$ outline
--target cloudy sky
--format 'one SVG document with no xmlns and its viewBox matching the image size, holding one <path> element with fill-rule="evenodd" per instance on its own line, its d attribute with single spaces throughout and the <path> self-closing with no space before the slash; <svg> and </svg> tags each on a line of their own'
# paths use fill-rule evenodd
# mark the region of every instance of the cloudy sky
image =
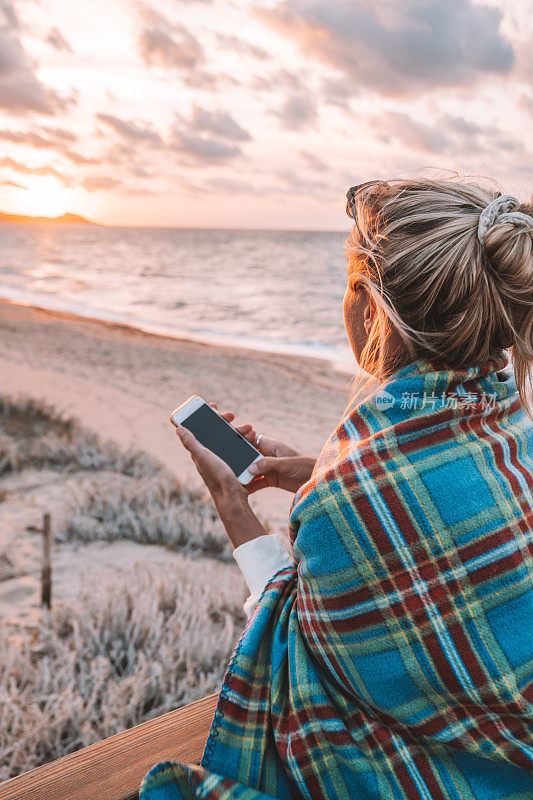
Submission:
<svg viewBox="0 0 533 800">
<path fill-rule="evenodd" d="M 345 229 L 344 194 L 348 186 L 368 179 L 447 169 L 495 178 L 504 190 L 528 197 L 532 191 L 533 63 L 533 0 L 256 0 L 0 0 L 0 208 L 11 212 L 56 215 L 69 210 L 109 224 L 251 228 Z"/>
</svg>

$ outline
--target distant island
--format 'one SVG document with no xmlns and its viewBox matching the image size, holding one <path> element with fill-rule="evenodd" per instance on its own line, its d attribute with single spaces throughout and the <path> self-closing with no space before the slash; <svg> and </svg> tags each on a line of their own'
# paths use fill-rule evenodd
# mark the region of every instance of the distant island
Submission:
<svg viewBox="0 0 533 800">
<path fill-rule="evenodd" d="M 61 216 L 55 217 L 19 215 L 0 212 L 0 223 L 19 224 L 35 223 L 42 224 L 71 224 L 94 225 L 99 224 L 75 214 L 67 213 Z"/>
</svg>

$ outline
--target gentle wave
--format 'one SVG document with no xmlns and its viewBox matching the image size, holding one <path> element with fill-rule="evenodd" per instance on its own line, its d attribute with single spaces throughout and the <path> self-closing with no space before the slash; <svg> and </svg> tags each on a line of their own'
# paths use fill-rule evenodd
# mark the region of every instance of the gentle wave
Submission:
<svg viewBox="0 0 533 800">
<path fill-rule="evenodd" d="M 325 358 L 341 371 L 352 374 L 356 365 L 346 339 L 342 318 L 342 297 L 346 282 L 342 248 L 343 234 L 264 231 L 224 231 L 120 228 L 9 226 L 1 226 L 0 295 L 10 301 L 128 325 L 156 334 L 272 352 Z"/>
<path fill-rule="evenodd" d="M 60 297 L 55 301 L 47 295 L 14 290 L 9 287 L 0 285 L 0 299 L 6 300 L 16 305 L 27 306 L 70 314 L 88 319 L 94 319 L 109 323 L 125 325 L 147 333 L 179 339 L 187 339 L 208 344 L 223 345 L 273 353 L 323 359 L 331 362 L 333 367 L 339 371 L 352 375 L 355 368 L 350 348 L 336 348 L 318 344 L 296 345 L 290 342 L 275 341 L 271 340 L 267 345 L 264 340 L 233 336 L 222 331 L 205 332 L 138 321 L 125 315 L 121 315 L 102 309 L 97 309 L 82 305 L 62 303 Z"/>
</svg>

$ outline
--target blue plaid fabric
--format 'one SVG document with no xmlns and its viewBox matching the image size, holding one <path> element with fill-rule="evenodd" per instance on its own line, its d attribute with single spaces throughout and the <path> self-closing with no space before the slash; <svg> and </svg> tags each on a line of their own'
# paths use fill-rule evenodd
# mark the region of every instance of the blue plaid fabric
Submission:
<svg viewBox="0 0 533 800">
<path fill-rule="evenodd" d="M 385 388 L 346 414 L 327 440 L 310 481 L 295 494 L 288 524 L 295 562 L 272 578 L 240 639 L 228 667 L 201 767 L 166 761 L 150 770 L 141 785 L 140 800 L 167 800 L 171 798 L 353 800 L 529 800 L 533 796 L 533 425 L 520 403 L 513 376 L 502 360 L 462 371 L 440 370 L 418 361 L 397 372 Z"/>
</svg>

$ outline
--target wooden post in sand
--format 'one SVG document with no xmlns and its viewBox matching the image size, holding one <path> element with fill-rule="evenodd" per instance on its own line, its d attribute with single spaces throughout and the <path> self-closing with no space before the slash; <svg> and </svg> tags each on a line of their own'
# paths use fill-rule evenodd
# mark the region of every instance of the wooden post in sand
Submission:
<svg viewBox="0 0 533 800">
<path fill-rule="evenodd" d="M 43 525 L 42 529 L 43 541 L 43 561 L 41 581 L 41 605 L 45 605 L 50 611 L 51 605 L 52 579 L 51 572 L 51 555 L 52 539 L 50 513 L 45 513 L 43 517 Z"/>
</svg>

